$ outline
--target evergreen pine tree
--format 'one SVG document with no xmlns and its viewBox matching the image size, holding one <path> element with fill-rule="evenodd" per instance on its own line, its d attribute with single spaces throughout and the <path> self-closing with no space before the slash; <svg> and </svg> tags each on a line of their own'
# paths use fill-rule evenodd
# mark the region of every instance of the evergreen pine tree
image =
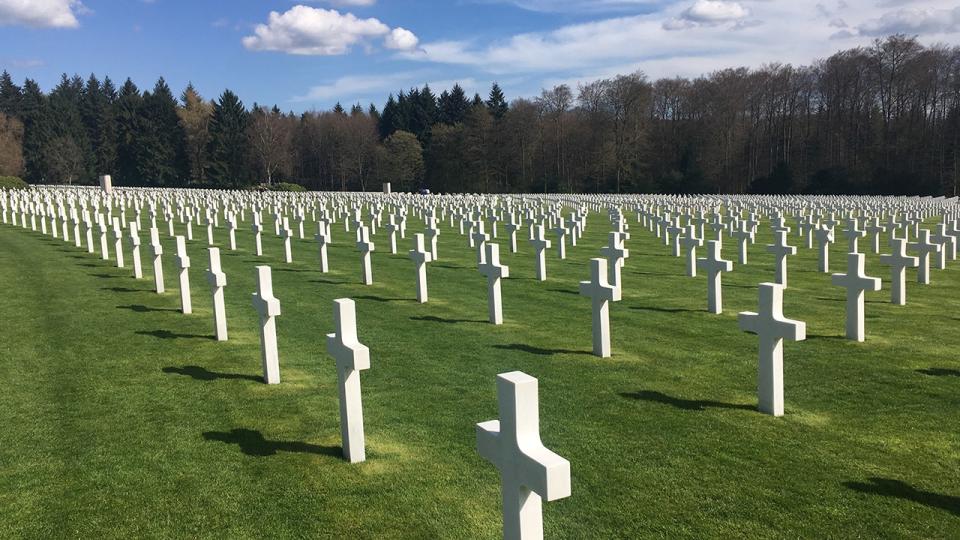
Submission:
<svg viewBox="0 0 960 540">
<path fill-rule="evenodd" d="M 52 123 L 47 99 L 36 82 L 31 79 L 25 79 L 20 104 L 20 118 L 24 125 L 23 154 L 24 160 L 25 180 L 34 183 L 41 183 L 44 179 L 44 168 L 43 151 L 49 141 L 53 138 Z"/>
<path fill-rule="evenodd" d="M 459 84 L 455 84 L 449 93 L 445 92 L 441 94 L 441 98 L 439 106 L 439 120 L 445 124 L 452 125 L 463 122 L 470 106 L 470 102 L 466 97 L 465 93 Z"/>
<path fill-rule="evenodd" d="M 69 77 L 64 73 L 59 84 L 49 94 L 49 104 L 54 137 L 46 142 L 50 145 L 55 138 L 57 145 L 72 142 L 69 171 L 76 173 L 76 177 L 70 180 L 82 182 L 92 182 L 94 176 L 95 156 L 83 120 L 81 111 L 83 104 L 84 82 L 79 76 Z M 45 159 L 59 150 L 56 148 L 43 148 Z M 60 181 L 62 178 L 51 178 L 50 181 Z M 74 163 L 77 157 L 81 163 Z"/>
<path fill-rule="evenodd" d="M 117 158 L 117 130 L 115 114 L 115 103 L 118 96 L 110 77 L 105 77 L 100 87 L 99 114 L 97 121 L 98 138 L 94 141 L 96 160 L 96 174 L 115 174 Z"/>
<path fill-rule="evenodd" d="M 21 88 L 14 84 L 11 77 L 7 71 L 3 71 L 0 75 L 0 112 L 12 116 L 20 116 Z"/>
<path fill-rule="evenodd" d="M 225 187 L 231 186 L 236 187 L 246 184 L 250 176 L 248 142 L 246 131 L 249 119 L 249 114 L 235 93 L 226 89 L 214 105 L 213 114 L 210 124 L 210 140 L 208 146 L 208 178 L 218 186 Z"/>
<path fill-rule="evenodd" d="M 142 181 L 138 178 L 138 160 L 136 144 L 136 140 L 139 129 L 138 122 L 138 111 L 142 103 L 143 99 L 137 86 L 128 78 L 120 90 L 114 106 L 117 138 L 116 149 L 116 176 L 122 183 L 135 184 Z"/>
<path fill-rule="evenodd" d="M 135 141 L 137 160 L 136 168 L 138 178 L 148 184 L 162 186 L 174 186 L 183 184 L 188 175 L 184 143 L 184 133 L 177 114 L 177 104 L 165 80 L 161 77 L 156 83 L 152 93 L 144 93 L 142 104 L 138 111 L 138 124 L 139 128 Z"/>
<path fill-rule="evenodd" d="M 494 82 L 491 88 L 489 96 L 486 102 L 487 107 L 490 113 L 495 119 L 499 120 L 506 114 L 508 107 L 504 94 L 498 84 L 499 83 Z"/>
<path fill-rule="evenodd" d="M 378 122 L 378 129 L 381 140 L 384 140 L 396 130 L 397 103 L 392 93 L 390 94 Z"/>
</svg>

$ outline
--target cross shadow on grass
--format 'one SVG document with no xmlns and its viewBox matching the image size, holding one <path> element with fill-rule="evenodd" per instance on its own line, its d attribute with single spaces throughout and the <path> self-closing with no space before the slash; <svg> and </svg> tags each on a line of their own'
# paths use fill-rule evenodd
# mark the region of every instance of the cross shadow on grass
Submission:
<svg viewBox="0 0 960 540">
<path fill-rule="evenodd" d="M 626 398 L 659 403 L 670 405 L 676 408 L 686 410 L 704 411 L 708 408 L 731 409 L 748 410 L 755 411 L 756 407 L 753 405 L 728 403 L 709 400 L 689 400 L 667 395 L 657 391 L 643 390 L 635 392 L 621 392 L 619 395 Z"/>
<path fill-rule="evenodd" d="M 209 335 L 185 334 L 172 332 L 168 330 L 152 330 L 150 331 L 136 331 L 135 333 L 139 335 L 151 336 L 162 339 L 199 339 L 212 340 L 216 337 Z"/>
<path fill-rule="evenodd" d="M 149 292 L 143 289 L 136 289 L 125 287 L 104 287 L 100 289 L 102 290 L 116 292 L 130 293 L 139 292 Z"/>
<path fill-rule="evenodd" d="M 170 366 L 162 368 L 163 373 L 183 375 L 190 377 L 196 380 L 205 381 L 209 381 L 221 379 L 230 380 L 248 380 L 258 382 L 263 382 L 262 378 L 258 376 L 218 372 L 210 371 L 200 366 L 189 365 L 181 367 L 175 366 Z"/>
<path fill-rule="evenodd" d="M 342 448 L 338 446 L 324 446 L 295 441 L 274 441 L 265 439 L 260 431 L 241 428 L 235 428 L 228 432 L 221 432 L 209 431 L 202 434 L 203 438 L 209 441 L 216 441 L 238 445 L 241 452 L 249 456 L 262 457 L 274 455 L 278 452 L 302 453 L 342 457 Z"/>
<path fill-rule="evenodd" d="M 90 273 L 89 276 L 98 278 L 103 279 L 115 279 L 119 277 L 114 275 L 103 273 Z"/>
<path fill-rule="evenodd" d="M 683 313 L 688 312 L 692 313 L 697 312 L 703 312 L 704 310 L 695 309 L 679 308 L 668 308 L 649 306 L 629 306 L 629 309 L 635 310 L 648 311 L 652 311 L 668 313 Z"/>
<path fill-rule="evenodd" d="M 839 298 L 819 297 L 815 297 L 815 299 L 823 301 L 846 302 L 846 298 Z M 887 302 L 879 300 L 874 300 L 864 299 L 865 303 L 872 304 L 882 304 Z"/>
<path fill-rule="evenodd" d="M 678 273 L 651 272 L 639 271 L 635 271 L 631 272 L 627 272 L 637 275 L 648 276 L 673 277 L 679 277 L 682 275 Z"/>
<path fill-rule="evenodd" d="M 554 288 L 547 289 L 547 291 L 562 293 L 572 295 L 578 295 L 579 297 L 579 291 L 575 290 L 566 289 Z"/>
<path fill-rule="evenodd" d="M 843 483 L 848 488 L 863 493 L 897 498 L 912 501 L 923 505 L 948 511 L 956 516 L 960 516 L 960 497 L 940 494 L 927 491 L 919 490 L 903 481 L 885 478 L 872 477 L 867 480 L 871 483 L 854 482 L 850 481 Z"/>
<path fill-rule="evenodd" d="M 842 341 L 847 339 L 844 335 L 835 335 L 813 334 L 807 334 L 806 337 L 807 340 L 837 340 Z"/>
<path fill-rule="evenodd" d="M 916 372 L 927 375 L 932 376 L 949 376 L 960 377 L 960 370 L 944 368 L 931 367 L 926 369 L 919 369 L 915 370 Z"/>
<path fill-rule="evenodd" d="M 418 321 L 435 322 L 451 324 L 466 323 L 487 323 L 486 320 L 455 319 L 449 318 L 443 318 L 435 316 L 411 316 L 410 320 Z"/>
<path fill-rule="evenodd" d="M 541 355 L 572 354 L 589 355 L 593 353 L 590 351 L 563 349 L 552 349 L 536 347 L 531 345 L 514 343 L 515 344 L 499 344 L 493 345 L 494 348 L 504 350 L 516 350 L 532 354 Z"/>
<path fill-rule="evenodd" d="M 355 299 L 369 300 L 373 301 L 386 303 L 387 302 L 412 302 L 415 300 L 411 298 L 389 298 L 380 296 L 368 295 L 360 295 L 356 296 L 352 296 L 351 298 L 357 300 Z"/>
<path fill-rule="evenodd" d="M 118 309 L 125 309 L 140 313 L 153 312 L 180 312 L 180 309 L 172 308 L 156 308 L 138 304 L 132 305 L 119 305 L 115 307 Z"/>
</svg>

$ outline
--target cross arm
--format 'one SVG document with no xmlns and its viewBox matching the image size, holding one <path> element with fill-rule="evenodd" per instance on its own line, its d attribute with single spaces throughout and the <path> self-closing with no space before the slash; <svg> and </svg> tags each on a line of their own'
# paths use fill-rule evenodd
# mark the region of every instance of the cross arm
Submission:
<svg viewBox="0 0 960 540">
<path fill-rule="evenodd" d="M 485 459 L 491 462 L 499 469 L 500 467 L 499 452 L 500 420 L 491 420 L 476 424 L 477 448 L 479 454 Z"/>
<path fill-rule="evenodd" d="M 552 501 L 570 496 L 571 492 L 570 462 L 545 447 L 538 441 L 535 446 L 527 447 L 521 447 L 521 454 L 517 468 L 521 483 L 548 501 Z"/>
</svg>

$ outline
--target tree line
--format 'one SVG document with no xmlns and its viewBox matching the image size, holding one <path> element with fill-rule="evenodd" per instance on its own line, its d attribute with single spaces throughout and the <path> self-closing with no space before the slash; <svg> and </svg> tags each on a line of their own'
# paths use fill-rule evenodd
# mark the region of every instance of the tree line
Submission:
<svg viewBox="0 0 960 540">
<path fill-rule="evenodd" d="M 288 182 L 322 190 L 377 190 L 382 182 L 392 182 L 395 190 L 412 191 L 426 187 L 435 192 L 576 192 L 957 194 L 960 187 L 960 47 L 924 46 L 913 36 L 893 35 L 867 46 L 844 50 L 806 66 L 770 64 L 757 69 L 729 68 L 693 79 L 669 78 L 651 81 L 641 72 L 598 80 L 574 88 L 560 84 L 533 98 L 508 99 L 495 82 L 486 97 L 468 96 L 458 84 L 437 94 L 428 85 L 391 94 L 380 111 L 374 104 L 298 114 L 254 103 L 249 109 L 230 89 L 208 101 L 190 84 L 177 99 L 162 77 L 151 89 L 142 91 L 128 78 L 118 90 L 110 78 L 66 76 L 46 95 L 31 78 L 18 87 L 6 71 L 0 77 L 0 175 L 19 175 L 33 183 L 93 183 L 99 174 L 112 174 L 117 185 L 231 187 Z"/>
</svg>

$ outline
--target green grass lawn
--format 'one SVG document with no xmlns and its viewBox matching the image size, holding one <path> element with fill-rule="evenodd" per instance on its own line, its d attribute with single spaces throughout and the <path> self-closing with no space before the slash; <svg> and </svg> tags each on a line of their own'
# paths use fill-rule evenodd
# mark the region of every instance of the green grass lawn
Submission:
<svg viewBox="0 0 960 540">
<path fill-rule="evenodd" d="M 756 537 L 960 537 L 960 262 L 932 273 L 932 285 L 920 286 L 909 272 L 907 307 L 889 304 L 889 272 L 869 253 L 866 272 L 884 279 L 884 290 L 867 295 L 865 344 L 844 340 L 844 292 L 816 270 L 816 251 L 801 247 L 790 263 L 784 314 L 807 323 L 807 342 L 785 344 L 786 415 L 778 419 L 756 412 L 757 336 L 738 331 L 736 312 L 757 309 L 757 283 L 773 279 L 773 260 L 762 247 L 772 239 L 767 224 L 750 253 L 751 263 L 724 276 L 724 314 L 706 314 L 706 280 L 684 277 L 685 262 L 650 233 L 633 223 L 622 300 L 611 307 L 613 358 L 591 356 L 590 300 L 576 293 L 609 230 L 606 218 L 593 213 L 583 240 L 561 261 L 550 251 L 547 282 L 534 281 L 533 256 L 525 240 L 515 255 L 501 236 L 501 258 L 512 276 L 503 283 L 504 326 L 487 324 L 486 284 L 466 239 L 444 224 L 437 262 L 428 265 L 429 304 L 416 304 L 410 234 L 423 228 L 412 216 L 399 255 L 391 255 L 385 231 L 377 231 L 371 287 L 360 284 L 359 257 L 341 222 L 335 224 L 329 274 L 320 274 L 313 240 L 294 240 L 294 264 L 283 264 L 282 240 L 264 233 L 265 258 L 254 257 L 248 220 L 238 232 L 238 252 L 227 251 L 225 229 L 216 232 L 222 251 L 230 341 L 215 342 L 207 281 L 205 229 L 199 226 L 190 245 L 193 315 L 180 314 L 172 241 L 160 223 L 168 291 L 154 294 L 147 233 L 143 234 L 145 280 L 133 280 L 129 252 L 124 270 L 64 241 L 0 224 L 0 410 L 0 538 L 162 537 L 498 538 L 501 528 L 498 472 L 475 452 L 475 423 L 497 418 L 495 374 L 519 369 L 539 379 L 541 432 L 545 445 L 571 462 L 573 496 L 543 506 L 546 535 L 553 538 Z M 341 458 L 335 364 L 325 351 L 325 334 L 333 331 L 333 298 L 356 300 L 360 341 L 370 347 L 372 368 L 361 373 L 368 461 L 353 466 Z M 281 385 L 262 384 L 257 315 L 250 302 L 256 264 L 270 264 L 283 313 L 278 320 Z M 832 251 L 834 272 L 845 269 L 843 237 Z M 727 239 L 724 255 L 736 261 L 735 243 Z"/>
</svg>

